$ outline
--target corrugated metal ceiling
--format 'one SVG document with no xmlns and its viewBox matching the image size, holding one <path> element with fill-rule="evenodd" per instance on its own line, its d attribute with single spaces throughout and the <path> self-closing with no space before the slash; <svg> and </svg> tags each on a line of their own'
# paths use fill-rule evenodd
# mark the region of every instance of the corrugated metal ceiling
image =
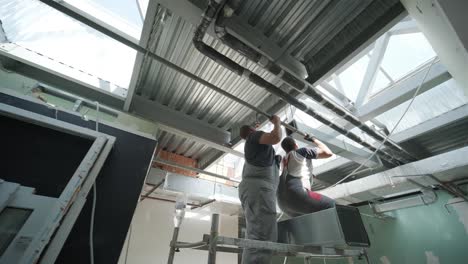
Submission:
<svg viewBox="0 0 468 264">
<path fill-rule="evenodd" d="M 382 12 L 395 4 L 395 0 L 377 4 L 382 1 L 362 1 L 358 0 L 340 1 L 303 1 L 299 0 L 289 1 L 266 1 L 256 0 L 254 1 L 243 1 L 237 13 L 246 22 L 299 60 L 303 60 L 319 52 L 352 21 L 364 12 L 367 7 L 373 4 L 375 8 L 380 7 Z M 136 86 L 136 94 L 162 104 L 185 114 L 223 129 L 228 129 L 243 122 L 244 117 L 253 112 L 248 109 L 179 74 L 163 65 L 148 58 L 144 58 Z M 244 79 L 225 69 L 198 52 L 192 44 L 192 38 L 195 27 L 163 6 L 158 6 L 150 33 L 147 47 L 152 51 L 210 82 L 254 105 L 258 106 L 268 97 L 268 93 Z M 166 132 L 161 132 L 157 135 L 161 146 L 169 151 L 196 159 L 212 155 L 214 150 L 200 143 Z M 282 85 L 279 81 L 256 65 L 246 60 L 239 54 L 233 51 L 211 36 L 205 36 L 205 42 L 227 56 L 277 85 Z M 463 134 L 451 139 L 454 143 L 447 142 L 443 147 L 437 147 L 444 141 L 443 136 L 447 131 L 435 135 L 435 140 L 419 138 L 413 139 L 408 145 L 424 146 L 429 153 L 438 154 L 437 148 L 446 148 L 440 151 L 445 151 L 457 145 L 462 140 Z M 358 165 L 350 163 L 329 172 L 322 176 L 332 182 L 350 173 Z M 195 1 L 200 6 L 205 1 Z M 370 17 L 367 22 L 371 21 L 377 17 Z M 458 126 L 453 128 L 460 131 Z"/>
<path fill-rule="evenodd" d="M 276 44 L 299 60 L 317 52 L 347 25 L 351 21 L 361 13 L 372 1 L 368 0 L 363 1 L 359 0 L 339 1 L 335 0 L 323 1 L 308 1 L 304 0 L 284 1 L 277 0 L 273 1 L 254 0 L 256 1 L 243 1 L 237 12 L 241 18 Z M 161 64 L 145 57 L 139 73 L 135 91 L 137 95 L 153 100 L 188 115 L 224 129 L 228 129 L 241 123 L 244 118 L 253 112 L 246 108 L 181 75 Z M 163 6 L 158 6 L 150 33 L 147 47 L 152 51 L 253 105 L 258 106 L 267 98 L 268 93 L 255 85 L 225 69 L 198 52 L 194 47 L 191 40 L 196 25 L 192 25 Z M 233 51 L 211 36 L 206 35 L 204 42 L 276 85 L 281 86 L 279 80 Z M 163 147 L 170 148 L 187 143 L 169 142 L 168 138 L 178 139 L 179 137 L 165 133 L 161 140 Z M 192 1 L 202 8 L 207 1 Z M 181 150 L 180 154 L 188 155 Z M 203 156 L 204 152 L 196 155 Z"/>
<path fill-rule="evenodd" d="M 159 131 L 156 136 L 158 140 L 159 146 L 163 148 L 168 151 L 194 159 L 198 159 L 204 155 L 204 154 L 212 149 L 207 146 L 190 139 L 183 137 L 164 131 Z"/>
<path fill-rule="evenodd" d="M 248 23 L 260 31 L 266 36 L 299 60 L 303 60 L 305 57 L 313 55 L 318 51 L 371 3 L 371 0 L 349 0 L 345 1 L 333 0 L 313 0 L 315 1 L 303 0 L 286 1 L 280 0 L 269 1 L 258 0 L 254 1 L 243 1 L 239 13 L 241 17 L 245 18 Z"/>
<path fill-rule="evenodd" d="M 137 94 L 158 102 L 171 108 L 221 128 L 227 129 L 238 123 L 252 111 L 178 73 L 151 59 L 145 57 L 136 88 Z M 247 102 L 257 106 L 268 96 L 267 92 L 243 78 L 229 71 L 197 51 L 192 44 L 192 37 L 195 26 L 187 22 L 164 7 L 159 6 L 157 15 L 148 44 L 149 49 L 189 71 L 216 85 Z M 279 81 L 255 64 L 248 62 L 238 53 L 231 50 L 210 36 L 206 36 L 205 42 L 238 63 L 246 65 L 249 69 L 265 78 L 274 84 L 279 85 Z"/>
</svg>

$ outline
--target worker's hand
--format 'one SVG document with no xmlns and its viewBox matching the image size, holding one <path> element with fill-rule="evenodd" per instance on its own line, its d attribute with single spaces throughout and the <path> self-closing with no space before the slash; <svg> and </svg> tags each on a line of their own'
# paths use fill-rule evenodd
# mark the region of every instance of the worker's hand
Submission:
<svg viewBox="0 0 468 264">
<path fill-rule="evenodd" d="M 304 138 L 306 141 L 315 142 L 315 137 L 314 136 L 310 134 L 306 134 L 306 136 Z"/>
<path fill-rule="evenodd" d="M 276 125 L 280 125 L 281 124 L 281 120 L 280 119 L 277 115 L 273 115 L 270 119 L 271 122 Z"/>
</svg>

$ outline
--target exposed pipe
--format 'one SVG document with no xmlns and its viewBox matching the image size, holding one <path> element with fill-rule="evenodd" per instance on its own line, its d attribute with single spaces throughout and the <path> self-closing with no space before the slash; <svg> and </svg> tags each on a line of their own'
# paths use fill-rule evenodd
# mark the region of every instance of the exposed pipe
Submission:
<svg viewBox="0 0 468 264">
<path fill-rule="evenodd" d="M 76 95 L 60 90 L 44 84 L 42 83 L 37 83 L 32 89 L 36 88 L 47 94 L 48 94 L 67 100 L 72 101 L 81 100 L 83 105 L 84 105 L 89 108 L 95 108 L 96 106 L 96 102 L 92 101 Z M 100 111 L 104 113 L 108 114 L 112 116 L 117 117 L 119 113 L 118 111 L 109 107 L 102 105 L 100 105 Z"/>
<path fill-rule="evenodd" d="M 210 237 L 208 245 L 208 264 L 215 264 L 216 262 L 216 255 L 217 241 L 219 229 L 219 214 L 212 214 L 211 222 Z"/>
<path fill-rule="evenodd" d="M 194 74 L 159 56 L 127 38 L 110 30 L 103 26 L 57 2 L 52 0 L 39 0 L 43 3 L 83 23 L 117 41 L 157 61 L 191 79 L 205 86 L 258 113 L 263 115 L 268 118 L 272 116 L 264 111 L 240 99 Z M 267 82 L 257 75 L 252 73 L 246 69 L 241 68 L 234 67 L 239 70 L 254 83 L 281 97 L 290 99 L 293 105 L 307 113 L 321 122 L 329 126 L 337 131 L 367 148 L 373 151 L 377 149 L 368 143 L 363 141 L 359 136 L 337 125 L 333 124 L 298 100 L 286 93 L 280 90 L 275 86 Z M 381 158 L 395 165 L 402 163 L 383 151 L 379 150 L 378 153 Z M 286 123 L 280 123 L 287 128 L 301 135 L 306 136 L 304 132 L 299 131 Z M 231 62 L 231 66 L 240 66 L 227 57 L 227 63 Z M 214 57 L 215 61 L 219 61 L 219 58 Z M 216 52 L 217 51 L 208 46 L 206 46 Z M 216 13 L 213 14 L 213 18 Z"/>
<path fill-rule="evenodd" d="M 269 92 L 277 96 L 321 122 L 372 151 L 377 152 L 380 157 L 385 160 L 396 165 L 407 162 L 406 159 L 399 160 L 394 158 L 384 151 L 377 149 L 373 146 L 354 133 L 328 120 L 320 114 L 312 109 L 302 102 L 274 85 L 265 80 L 258 75 L 240 65 L 203 42 L 203 38 L 209 25 L 216 15 L 221 6 L 221 4 L 215 1 L 211 0 L 202 16 L 202 20 L 195 32 L 193 40 L 194 45 L 200 52 L 226 68 L 243 77 L 248 79 L 253 83 L 265 89 Z M 332 107 L 330 103 L 325 103 L 328 107 Z M 302 81 L 300 85 L 305 85 Z M 349 119 L 351 116 L 347 115 Z"/>
<path fill-rule="evenodd" d="M 168 199 L 156 197 L 149 196 L 145 198 L 148 198 L 146 199 L 161 201 L 173 203 L 176 203 L 176 201 Z M 195 207 L 199 205 L 197 204 L 191 203 L 187 203 L 187 205 L 192 206 L 190 207 L 195 206 Z"/>
<path fill-rule="evenodd" d="M 190 210 L 193 210 L 201 208 L 212 203 L 216 202 L 216 199 L 210 199 L 210 200 L 200 203 L 198 206 L 190 208 L 192 209 Z"/>
<path fill-rule="evenodd" d="M 173 264 L 174 259 L 176 251 L 177 250 L 176 245 L 178 237 L 179 231 L 179 227 L 174 227 L 173 235 L 172 239 L 170 243 L 170 250 L 168 258 L 168 264 Z"/>
<path fill-rule="evenodd" d="M 244 43 L 240 40 L 227 32 L 224 22 L 226 18 L 231 16 L 237 8 L 238 1 L 229 1 L 235 3 L 231 5 L 225 4 L 219 12 L 215 21 L 215 26 L 214 30 L 219 39 L 226 45 L 244 56 L 276 76 L 288 84 L 293 88 L 303 94 L 313 99 L 344 119 L 360 129 L 378 141 L 384 141 L 385 137 L 374 130 L 336 103 L 323 96 L 306 81 L 282 69 L 279 65 L 249 46 Z M 409 161 L 414 161 L 415 158 L 395 143 L 387 140 L 384 145 L 395 151 L 405 154 L 409 159 Z"/>
<path fill-rule="evenodd" d="M 434 176 L 432 175 L 428 175 L 428 176 L 439 184 L 445 190 L 451 194 L 457 197 L 459 197 L 466 201 L 468 201 L 468 196 L 463 193 L 458 187 L 454 186 L 451 185 L 440 180 Z"/>
<path fill-rule="evenodd" d="M 187 243 L 181 242 L 177 242 L 175 245 L 176 248 L 195 248 L 202 247 L 207 245 L 207 242 L 203 241 L 198 241 L 200 242 Z"/>
</svg>

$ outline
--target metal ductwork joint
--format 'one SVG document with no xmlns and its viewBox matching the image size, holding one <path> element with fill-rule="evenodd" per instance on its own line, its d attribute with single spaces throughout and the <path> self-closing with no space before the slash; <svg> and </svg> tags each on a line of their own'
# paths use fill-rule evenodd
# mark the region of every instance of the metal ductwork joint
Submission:
<svg viewBox="0 0 468 264">
<path fill-rule="evenodd" d="M 379 150 L 354 133 L 330 121 L 318 113 L 296 98 L 285 92 L 278 87 L 270 83 L 258 75 L 238 64 L 203 42 L 203 38 L 209 25 L 223 5 L 215 1 L 210 1 L 206 10 L 202 16 L 202 20 L 195 32 L 193 40 L 194 46 L 202 53 L 221 65 L 241 76 L 248 79 L 253 83 L 265 89 L 269 92 L 281 98 L 290 104 L 303 111 L 312 117 L 342 134 L 370 150 L 375 152 L 384 160 L 394 165 L 399 165 L 403 163 L 408 163 L 407 159 L 401 158 L 397 159 L 383 150 Z M 337 109 L 332 103 L 327 101 L 315 91 L 315 99 L 320 102 L 329 108 L 333 109 Z M 293 79 L 289 73 L 287 80 L 293 83 L 297 81 L 295 87 L 300 86 L 301 91 L 309 86 L 304 82 L 297 79 Z M 346 120 L 351 119 L 355 123 L 359 122 L 360 126 L 367 128 L 360 121 L 341 110 L 343 115 Z M 247 50 L 245 43 L 242 48 Z M 397 147 L 399 151 L 403 151 L 401 148 Z M 284 75 L 285 71 L 283 71 L 279 68 Z M 270 68 L 274 68 L 272 65 Z"/>
<path fill-rule="evenodd" d="M 375 131 L 374 129 L 362 122 L 356 117 L 339 105 L 328 99 L 323 96 L 307 82 L 288 72 L 283 69 L 277 64 L 240 40 L 227 32 L 225 26 L 224 21 L 232 15 L 239 5 L 239 1 L 232 0 L 225 4 L 215 20 L 215 32 L 217 36 L 224 44 L 240 53 L 250 60 L 259 65 L 269 72 L 275 75 L 296 90 L 314 100 L 363 131 L 375 139 L 381 142 L 385 140 L 385 136 Z M 383 144 L 392 150 L 397 152 L 403 162 L 415 161 L 414 157 L 392 141 L 388 140 Z M 317 119 L 323 123 L 318 117 Z"/>
</svg>

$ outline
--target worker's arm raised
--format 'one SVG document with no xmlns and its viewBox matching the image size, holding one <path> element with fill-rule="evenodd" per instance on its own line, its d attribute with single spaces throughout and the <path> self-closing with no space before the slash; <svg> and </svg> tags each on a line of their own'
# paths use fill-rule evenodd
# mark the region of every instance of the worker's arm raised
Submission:
<svg viewBox="0 0 468 264">
<path fill-rule="evenodd" d="M 327 145 L 326 145 L 322 142 L 316 138 L 308 135 L 305 138 L 305 139 L 314 143 L 317 145 L 317 152 L 316 159 L 320 159 L 327 158 L 331 157 L 333 154 L 333 152 L 329 149 Z"/>
<path fill-rule="evenodd" d="M 322 142 L 315 138 L 313 138 L 314 140 L 313 142 L 317 145 L 318 149 L 317 154 L 317 159 L 329 158 L 330 157 L 333 155 L 333 152 Z"/>
<path fill-rule="evenodd" d="M 281 140 L 282 135 L 281 128 L 281 121 L 279 117 L 275 115 L 274 114 L 270 120 L 274 125 L 274 127 L 272 131 L 268 133 L 263 133 L 259 140 L 259 143 L 262 144 L 273 145 L 278 144 Z"/>
</svg>

